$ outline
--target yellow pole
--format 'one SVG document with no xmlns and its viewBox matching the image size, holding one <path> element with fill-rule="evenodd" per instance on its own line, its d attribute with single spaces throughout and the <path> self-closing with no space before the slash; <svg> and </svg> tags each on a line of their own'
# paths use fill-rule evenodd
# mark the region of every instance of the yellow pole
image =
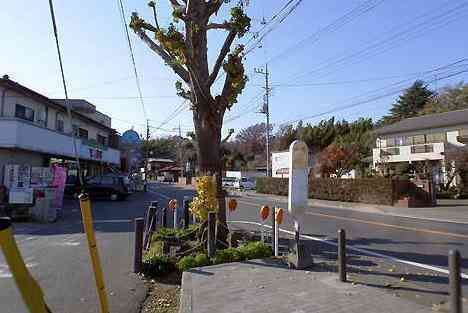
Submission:
<svg viewBox="0 0 468 313">
<path fill-rule="evenodd" d="M 89 251 L 93 268 L 97 290 L 98 295 L 100 303 L 101 313 L 109 313 L 108 303 L 106 294 L 104 281 L 102 269 L 97 248 L 95 235 L 93 227 L 93 222 L 91 208 L 91 203 L 89 198 L 87 194 L 80 194 L 80 206 L 82 215 L 83 223 L 87 238 Z"/>
<path fill-rule="evenodd" d="M 3 252 L 7 265 L 8 265 L 14 279 L 22 297 L 26 305 L 31 313 L 49 313 L 50 311 L 45 302 L 41 288 L 35 280 L 30 274 L 24 262 L 14 238 L 11 226 L 11 220 L 8 218 L 0 218 L 0 247 Z"/>
</svg>

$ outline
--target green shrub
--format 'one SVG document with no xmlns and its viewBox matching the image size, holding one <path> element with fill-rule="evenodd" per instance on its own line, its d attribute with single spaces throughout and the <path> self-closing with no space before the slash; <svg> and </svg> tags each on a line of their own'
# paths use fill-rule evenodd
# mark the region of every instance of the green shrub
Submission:
<svg viewBox="0 0 468 313">
<path fill-rule="evenodd" d="M 192 268 L 206 266 L 211 264 L 211 262 L 209 258 L 206 254 L 202 253 L 198 253 L 195 257 L 190 255 L 182 258 L 179 261 L 176 265 L 177 267 L 180 271 L 184 271 L 188 270 Z"/>
<path fill-rule="evenodd" d="M 271 247 L 264 243 L 260 241 L 256 241 L 258 242 L 250 242 L 238 248 L 245 257 L 245 259 L 257 259 L 264 258 L 272 256 L 273 253 Z"/>
<path fill-rule="evenodd" d="M 156 277 L 163 276 L 175 270 L 175 263 L 172 259 L 165 256 L 156 256 L 158 255 L 149 257 L 151 256 L 146 257 L 143 263 L 143 271 L 142 271 L 145 276 L 152 277 Z"/>
<path fill-rule="evenodd" d="M 189 256 L 185 256 L 180 259 L 176 266 L 180 271 L 184 271 L 197 267 L 197 263 L 195 257 L 190 255 Z"/>
<path fill-rule="evenodd" d="M 197 265 L 197 267 L 207 266 L 211 264 L 211 262 L 209 258 L 206 254 L 202 253 L 200 253 L 195 256 L 195 260 Z"/>
<path fill-rule="evenodd" d="M 234 262 L 239 262 L 245 260 L 245 256 L 243 254 L 239 249 L 235 248 L 229 248 L 227 249 L 221 250 L 217 250 L 214 257 L 212 259 L 212 263 L 214 264 L 218 264 Z"/>
<path fill-rule="evenodd" d="M 273 194 L 280 195 L 284 195 L 284 196 L 288 195 L 288 180 L 287 178 L 265 177 L 257 177 L 256 180 L 256 191 L 259 193 Z"/>
<path fill-rule="evenodd" d="M 192 224 L 186 229 L 182 228 L 178 229 L 168 228 L 162 228 L 152 234 L 152 241 L 160 241 L 165 239 L 166 238 L 175 238 L 188 240 L 192 240 L 196 238 L 197 232 L 200 228 L 200 224 Z"/>
<path fill-rule="evenodd" d="M 382 177 L 374 177 L 370 178 L 347 179 L 325 178 L 314 178 L 309 181 L 309 197 L 316 199 L 353 202 L 359 202 L 375 204 L 393 205 L 394 188 L 391 179 Z M 288 195 L 288 178 L 260 177 L 257 180 L 257 192 L 270 194 L 283 195 Z"/>
<path fill-rule="evenodd" d="M 153 241 L 148 251 L 144 253 L 143 260 L 144 262 L 146 259 L 150 259 L 153 257 L 158 256 L 162 256 L 163 254 L 163 242 L 161 241 Z"/>
</svg>

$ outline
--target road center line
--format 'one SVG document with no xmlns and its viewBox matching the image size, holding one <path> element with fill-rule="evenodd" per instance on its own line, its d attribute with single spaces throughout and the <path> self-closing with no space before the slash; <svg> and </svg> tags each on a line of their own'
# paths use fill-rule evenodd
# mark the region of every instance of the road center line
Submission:
<svg viewBox="0 0 468 313">
<path fill-rule="evenodd" d="M 329 214 L 319 213 L 306 212 L 306 214 L 311 215 L 329 218 L 336 219 L 351 221 L 361 223 L 392 228 L 403 230 L 427 233 L 452 237 L 468 239 L 468 235 L 459 234 L 446 232 L 427 229 L 410 227 L 378 222 L 370 221 L 347 217 L 343 217 Z"/>
<path fill-rule="evenodd" d="M 430 270 L 448 275 L 449 271 L 446 269 L 421 263 L 410 261 L 395 257 L 383 254 L 352 246 L 353 245 L 347 245 L 347 249 L 358 252 L 368 255 L 385 259 L 400 263 Z M 307 235 L 299 235 L 303 238 L 311 240 L 317 241 L 331 245 L 336 247 L 337 243 L 327 240 Z M 228 221 L 228 223 L 249 224 L 267 228 L 271 228 L 271 226 L 265 225 L 256 222 L 244 221 Z M 291 231 L 280 228 L 280 231 L 291 235 L 295 235 L 295 233 Z M 468 274 L 461 273 L 461 277 L 468 280 Z"/>
<path fill-rule="evenodd" d="M 368 224 L 377 226 L 381 226 L 391 228 L 408 231 L 428 233 L 433 234 L 465 239 L 468 239 L 468 235 L 459 234 L 447 232 L 432 230 L 423 228 L 419 228 L 404 226 L 372 221 L 348 217 L 344 217 L 335 215 L 320 213 L 307 212 L 304 214 L 328 218 L 336 219 Z M 250 205 L 259 206 L 258 204 L 242 200 L 238 200 L 238 202 Z"/>
</svg>

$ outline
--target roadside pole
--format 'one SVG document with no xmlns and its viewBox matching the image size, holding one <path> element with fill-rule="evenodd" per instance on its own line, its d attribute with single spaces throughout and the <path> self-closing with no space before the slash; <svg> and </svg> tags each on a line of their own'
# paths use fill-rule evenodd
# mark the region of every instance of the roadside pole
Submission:
<svg viewBox="0 0 468 313">
<path fill-rule="evenodd" d="M 92 266 L 94 273 L 96 286 L 100 304 L 101 313 L 109 313 L 108 302 L 105 287 L 102 268 L 99 257 L 93 225 L 93 220 L 91 210 L 91 203 L 88 196 L 85 193 L 80 196 L 80 205 L 84 227 L 87 238 L 88 246 L 91 259 Z"/>
<path fill-rule="evenodd" d="M 43 293 L 39 285 L 31 275 L 27 268 L 21 255 L 13 235 L 12 226 L 10 218 L 6 218 L 0 217 L 0 248 L 3 252 L 5 259 L 7 265 L 20 292 L 21 296 L 27 307 L 30 313 L 50 313 L 50 310 L 45 302 Z"/>
<path fill-rule="evenodd" d="M 295 246 L 289 251 L 293 254 L 291 258 L 293 267 L 299 269 L 308 266 L 312 261 L 309 257 L 305 255 L 305 248 L 300 241 L 300 233 L 301 227 L 300 222 L 308 205 L 308 192 L 309 188 L 308 173 L 308 147 L 303 141 L 297 140 L 290 144 L 289 153 L 289 174 L 288 197 L 288 211 L 293 218 L 295 230 Z"/>
</svg>

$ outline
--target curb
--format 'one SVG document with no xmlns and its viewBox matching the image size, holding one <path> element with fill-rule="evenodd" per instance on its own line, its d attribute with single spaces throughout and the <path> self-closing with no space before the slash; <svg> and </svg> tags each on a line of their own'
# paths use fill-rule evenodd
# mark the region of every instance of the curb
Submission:
<svg viewBox="0 0 468 313">
<path fill-rule="evenodd" d="M 182 275 L 181 289 L 180 300 L 179 313 L 191 313 L 192 311 L 193 305 L 193 301 L 192 296 L 193 298 L 192 281 L 192 277 L 190 272 L 184 272 Z"/>
</svg>

